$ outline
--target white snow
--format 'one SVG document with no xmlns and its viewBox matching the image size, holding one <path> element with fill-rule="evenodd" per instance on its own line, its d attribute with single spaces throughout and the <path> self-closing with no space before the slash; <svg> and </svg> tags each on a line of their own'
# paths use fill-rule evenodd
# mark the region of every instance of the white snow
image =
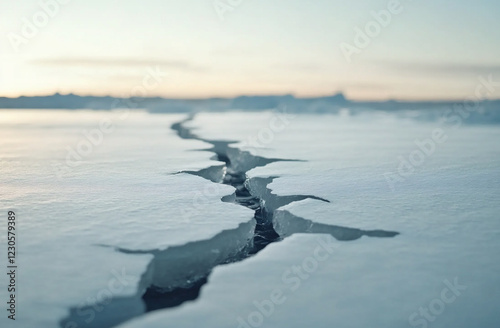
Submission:
<svg viewBox="0 0 500 328">
<path fill-rule="evenodd" d="M 304 235 L 298 234 L 271 245 L 254 257 L 242 262 L 216 268 L 198 300 L 173 310 L 153 312 L 119 326 L 125 328 L 191 327 L 196 326 L 225 328 L 270 327 L 282 328 L 319 327 L 421 327 L 409 322 L 411 316 L 422 307 L 436 306 L 440 313 L 439 302 L 443 295 L 450 304 L 443 302 L 444 308 L 439 315 L 430 314 L 434 319 L 433 323 L 428 321 L 429 327 L 492 327 L 498 319 L 497 311 L 499 278 L 492 265 L 484 267 L 486 256 L 474 257 L 471 251 L 456 253 L 447 242 L 437 245 L 429 245 L 427 241 L 412 236 L 390 239 L 375 239 L 363 238 L 354 242 L 339 242 L 327 235 Z M 493 246 L 494 242 L 488 237 L 483 243 Z M 466 271 L 462 271 L 464 260 L 470 265 Z M 458 290 L 450 290 L 450 285 L 458 284 Z M 423 320 L 420 315 L 411 319 Z"/>
<path fill-rule="evenodd" d="M 16 111 L 16 115 L 8 111 L 2 113 L 0 136 L 2 141 L 1 208 L 15 211 L 17 215 L 19 303 L 16 323 L 26 327 L 55 328 L 59 320 L 68 315 L 69 308 L 90 305 L 106 296 L 116 275 L 125 276 L 125 281 L 112 288 L 112 297 L 140 295 L 146 286 L 138 285 L 153 256 L 149 254 L 124 254 L 114 250 L 114 246 L 132 250 L 160 250 L 190 242 L 210 239 L 224 230 L 235 229 L 241 224 L 252 222 L 253 212 L 240 206 L 220 202 L 221 197 L 235 192 L 231 186 L 215 184 L 189 174 L 175 174 L 182 169 L 197 169 L 222 163 L 210 160 L 212 153 L 193 151 L 210 146 L 202 142 L 182 140 L 169 128 L 171 124 L 182 119 L 182 115 L 152 115 L 145 113 L 133 113 L 124 121 L 117 112 L 65 111 Z M 114 131 L 104 135 L 103 140 L 75 167 L 66 167 L 67 146 L 75 149 L 84 136 L 82 130 L 94 130 L 104 117 L 115 123 Z M 1 244 L 6 245 L 6 224 L 0 227 Z M 64 175 L 58 176 L 51 165 L 56 163 L 64 168 Z M 2 300 L 6 299 L 6 289 L 2 288 L 0 294 Z M 242 238 L 248 239 L 251 230 Z"/>
<path fill-rule="evenodd" d="M 463 125 L 457 128 L 434 121 L 419 121 L 400 115 L 384 113 L 349 116 L 347 109 L 339 115 L 287 115 L 268 112 L 201 113 L 188 124 L 198 136 L 210 140 L 235 140 L 233 146 L 267 158 L 293 159 L 302 161 L 277 162 L 248 171 L 248 186 L 274 209 L 269 193 L 255 178 L 276 177 L 267 187 L 276 196 L 310 195 L 327 199 L 329 203 L 313 199 L 297 201 L 277 209 L 274 214 L 276 231 L 285 239 L 241 262 L 216 267 L 197 300 L 176 308 L 148 313 L 123 324 L 119 328 L 192 327 L 388 327 L 495 327 L 500 320 L 497 309 L 500 292 L 500 262 L 496 260 L 500 247 L 500 129 L 494 125 Z M 2 146 L 1 207 L 15 210 L 19 219 L 19 263 L 23 297 L 19 303 L 21 323 L 31 326 L 53 328 L 68 312 L 68 308 L 82 305 L 98 295 L 123 268 L 131 281 L 115 295 L 138 295 L 150 282 L 166 287 L 182 284 L 183 277 L 197 277 L 238 247 L 251 233 L 253 212 L 238 205 L 221 202 L 221 197 L 232 193 L 234 188 L 176 172 L 201 169 L 222 164 L 212 159 L 213 153 L 194 151 L 211 146 L 199 141 L 180 139 L 169 127 L 184 116 L 137 113 L 122 121 L 116 112 L 45 112 L 37 119 L 23 111 L 21 115 L 0 123 Z M 80 164 L 57 179 L 50 164 L 65 162 L 66 146 L 74 147 L 81 139 L 81 129 L 92 129 L 104 115 L 116 121 L 116 129 Z M 188 261 L 165 258 L 155 262 L 150 254 L 124 254 L 104 245 L 132 250 L 161 250 L 211 238 L 228 229 L 235 240 L 222 238 L 227 248 L 187 248 L 180 251 L 194 254 Z M 329 227 L 322 232 L 347 228 L 393 231 L 401 233 L 393 238 L 363 237 L 349 241 L 332 240 L 329 234 L 312 234 L 295 226 L 296 217 Z M 398 172 L 400 162 L 411 162 L 415 152 L 422 152 L 421 162 Z M 415 142 L 434 139 L 435 148 L 426 155 Z M 305 267 L 307 279 L 290 272 L 293 266 Z M 141 283 L 141 276 L 152 262 L 156 266 Z M 270 299 L 275 299 L 274 310 L 269 310 Z M 316 249 L 331 245 L 331 252 Z M 430 308 L 427 320 L 421 309 Z M 258 309 L 264 303 L 268 309 Z"/>
<path fill-rule="evenodd" d="M 386 327 L 421 326 L 423 320 L 435 327 L 450 327 L 491 326 L 499 321 L 494 304 L 498 304 L 500 263 L 494 260 L 500 250 L 500 218 L 497 214 L 500 210 L 500 131 L 497 126 L 463 126 L 456 128 L 433 122 L 414 121 L 406 118 L 368 114 L 355 117 L 342 117 L 330 115 L 299 115 L 283 130 L 274 132 L 268 142 L 249 147 L 247 142 L 236 144 L 258 155 L 270 158 L 299 159 L 308 162 L 279 162 L 256 168 L 248 173 L 249 178 L 277 176 L 268 188 L 276 195 L 313 195 L 328 199 L 331 203 L 308 199 L 285 206 L 275 213 L 275 220 L 290 224 L 293 215 L 321 224 L 368 230 L 380 229 L 401 232 L 394 238 L 366 238 L 339 243 L 338 257 L 329 259 L 322 271 L 307 281 L 308 287 L 290 295 L 290 300 L 264 321 L 263 327 L 328 327 L 337 325 L 343 327 L 381 326 Z M 239 327 L 235 317 L 255 311 L 252 301 L 264 299 L 279 284 L 280 274 L 285 268 L 304 259 L 304 250 L 312 247 L 318 235 L 298 236 L 294 235 L 243 262 L 216 269 L 198 301 L 176 310 L 150 314 L 123 328 L 154 327 L 167 323 L 180 327 L 203 323 L 204 327 Z M 271 113 L 199 114 L 191 124 L 200 136 L 208 139 L 247 140 L 270 127 Z M 383 174 L 396 174 L 402 157 L 407 161 L 415 150 L 420 150 L 414 141 L 431 139 L 437 129 L 444 142 L 435 144 L 435 150 L 429 153 L 410 175 L 405 173 L 392 187 Z M 441 293 L 455 279 L 468 288 L 440 314 Z M 436 306 L 429 320 L 419 314 L 420 307 Z M 290 235 L 281 223 L 275 226 L 284 237 Z M 266 193 L 249 182 L 250 189 L 262 196 Z"/>
</svg>

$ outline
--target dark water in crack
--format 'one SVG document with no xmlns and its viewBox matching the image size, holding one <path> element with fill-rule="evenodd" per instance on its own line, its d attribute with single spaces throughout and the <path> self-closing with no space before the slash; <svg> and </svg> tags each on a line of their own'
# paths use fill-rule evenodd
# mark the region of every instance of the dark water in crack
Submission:
<svg viewBox="0 0 500 328">
<path fill-rule="evenodd" d="M 252 248 L 250 249 L 249 254 L 255 254 L 257 253 L 271 243 L 279 240 L 280 236 L 275 230 L 272 223 L 272 213 L 266 213 L 265 209 L 261 206 L 261 200 L 251 194 L 245 185 L 246 179 L 246 173 L 242 172 L 235 172 L 231 167 L 231 163 L 228 157 L 224 155 L 218 155 L 218 159 L 226 163 L 226 174 L 222 183 L 233 186 L 236 189 L 235 194 L 236 197 L 235 202 L 239 204 L 255 211 L 254 218 L 256 222 Z"/>
<path fill-rule="evenodd" d="M 230 159 L 224 154 L 216 154 L 218 160 L 226 164 L 226 173 L 221 183 L 233 186 L 235 189 L 235 202 L 238 204 L 255 211 L 254 217 L 256 224 L 252 245 L 242 256 L 241 260 L 249 256 L 256 254 L 270 244 L 280 239 L 279 235 L 274 229 L 272 222 L 272 215 L 266 212 L 261 206 L 261 200 L 251 194 L 245 185 L 246 179 L 246 172 L 237 172 L 232 169 Z M 196 282 L 189 288 L 178 288 L 172 291 L 167 292 L 163 292 L 161 288 L 154 286 L 149 287 L 142 298 L 146 306 L 148 312 L 166 308 L 176 307 L 187 301 L 196 299 L 199 295 L 201 287 L 207 283 L 208 276 Z"/>
<path fill-rule="evenodd" d="M 169 308 L 178 306 L 187 301 L 194 300 L 199 296 L 200 291 L 201 287 L 207 283 L 207 278 L 203 278 L 195 283 L 191 288 L 179 288 L 174 290 L 170 292 L 165 292 L 160 289 L 155 287 L 151 287 L 147 289 L 146 293 L 142 297 L 146 306 L 146 311 L 149 312 L 161 309 Z"/>
<path fill-rule="evenodd" d="M 207 140 L 199 137 L 189 129 L 184 127 L 183 123 L 193 118 L 189 118 L 182 122 L 172 125 L 172 129 L 176 131 L 181 138 L 199 140 L 210 144 L 214 147 L 208 150 L 215 153 L 217 160 L 225 163 L 225 174 L 221 183 L 233 186 L 236 189 L 234 202 L 255 211 L 254 217 L 256 225 L 251 246 L 238 258 L 230 260 L 226 263 L 241 261 L 248 257 L 256 254 L 270 244 L 282 240 L 273 227 L 273 213 L 269 213 L 261 204 L 261 199 L 252 195 L 245 185 L 246 179 L 246 171 L 238 171 L 234 169 L 230 159 L 227 154 L 232 142 Z M 162 293 L 161 290 L 152 285 L 143 296 L 148 311 L 180 305 L 185 301 L 191 300 L 197 297 L 202 286 L 207 282 L 208 275 L 188 289 L 181 288 L 168 293 Z M 310 231 L 299 231 L 307 233 L 329 233 L 338 240 L 355 240 L 363 236 L 390 237 L 397 236 L 397 232 L 389 232 L 381 231 L 380 235 L 372 232 L 335 226 L 308 224 Z M 283 205 L 309 198 L 327 202 L 330 201 L 311 195 L 283 196 L 271 195 Z M 253 159 L 259 159 L 253 167 L 261 166 L 280 161 L 295 161 L 283 159 L 270 159 L 248 154 Z M 203 177 L 208 180 L 215 181 L 214 177 L 209 175 L 206 169 L 193 172 L 184 172 Z M 268 185 L 276 177 L 265 178 Z M 176 301 L 163 300 L 163 298 L 172 298 Z M 297 217 L 298 220 L 306 220 Z"/>
</svg>

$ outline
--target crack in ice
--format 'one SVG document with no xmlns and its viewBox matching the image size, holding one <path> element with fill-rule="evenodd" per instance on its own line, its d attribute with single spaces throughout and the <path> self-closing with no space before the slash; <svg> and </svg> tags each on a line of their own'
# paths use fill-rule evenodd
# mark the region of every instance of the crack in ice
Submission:
<svg viewBox="0 0 500 328">
<path fill-rule="evenodd" d="M 251 169 L 282 161 L 304 161 L 290 159 L 268 158 L 253 155 L 249 152 L 230 147 L 238 141 L 207 140 L 194 134 L 190 128 L 186 128 L 183 124 L 192 120 L 195 116 L 190 116 L 182 121 L 174 124 L 170 127 L 183 139 L 196 140 L 211 144 L 211 148 L 202 150 L 213 152 L 216 160 L 223 162 L 223 165 L 212 166 L 196 171 L 185 171 L 179 172 L 195 175 L 216 183 L 221 183 L 233 186 L 236 190 L 233 194 L 222 197 L 220 201 L 237 203 L 254 211 L 254 218 L 249 222 L 240 224 L 236 229 L 222 231 L 211 239 L 188 243 L 184 245 L 170 247 L 164 250 L 152 250 L 140 251 L 116 248 L 117 251 L 128 254 L 152 254 L 153 258 L 142 277 L 139 286 L 139 295 L 128 297 L 114 297 L 90 323 L 85 322 L 80 314 L 93 306 L 70 309 L 70 315 L 61 322 L 61 327 L 66 327 L 67 322 L 76 322 L 79 327 L 99 327 L 110 328 L 150 311 L 175 307 L 198 298 L 202 287 L 208 282 L 208 278 L 214 268 L 220 265 L 242 261 L 258 253 L 268 245 L 281 240 L 295 233 L 329 234 L 339 241 L 351 241 L 365 236 L 372 237 L 395 237 L 399 232 L 379 230 L 366 231 L 359 229 L 317 223 L 294 215 L 287 211 L 277 209 L 293 202 L 310 199 L 326 202 L 330 201 L 313 195 L 295 195 L 281 196 L 273 194 L 268 186 L 277 176 L 247 179 L 246 174 Z M 249 188 L 249 183 L 259 190 L 259 196 Z M 248 240 L 244 238 L 250 235 L 254 236 Z M 137 310 L 142 304 L 142 312 Z M 277 226 L 281 234 L 276 231 Z"/>
</svg>

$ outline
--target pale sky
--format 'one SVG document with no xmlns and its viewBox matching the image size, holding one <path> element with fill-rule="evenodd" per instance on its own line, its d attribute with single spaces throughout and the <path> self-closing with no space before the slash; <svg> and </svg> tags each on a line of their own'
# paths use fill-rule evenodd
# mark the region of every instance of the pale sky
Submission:
<svg viewBox="0 0 500 328">
<path fill-rule="evenodd" d="M 371 11 L 388 10 L 388 1 L 370 0 L 243 0 L 230 11 L 224 12 L 222 21 L 213 4 L 239 3 L 235 0 L 65 0 L 51 17 L 45 14 L 40 3 L 52 3 L 59 0 L 0 0 L 0 96 L 43 95 L 57 92 L 87 95 L 128 95 L 135 86 L 140 85 L 149 68 L 159 67 L 168 75 L 161 83 L 148 91 L 149 96 L 180 97 L 190 98 L 220 96 L 225 97 L 243 94 L 294 94 L 298 96 L 326 95 L 341 91 L 352 99 L 461 99 L 473 95 L 479 76 L 493 75 L 493 80 L 500 82 L 500 0 L 400 0 L 399 14 L 391 14 L 390 21 L 369 37 L 370 44 L 351 56 L 351 63 L 347 61 L 340 46 L 344 42 L 354 46 L 355 28 L 365 29 L 366 24 L 374 21 Z M 39 25 L 34 32 L 25 27 L 35 20 Z M 500 99 L 500 87 L 488 97 Z"/>
</svg>

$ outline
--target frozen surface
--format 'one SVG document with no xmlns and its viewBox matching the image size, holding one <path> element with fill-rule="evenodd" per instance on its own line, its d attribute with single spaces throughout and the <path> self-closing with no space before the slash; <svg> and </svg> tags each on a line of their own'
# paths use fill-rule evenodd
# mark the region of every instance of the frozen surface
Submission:
<svg viewBox="0 0 500 328">
<path fill-rule="evenodd" d="M 449 125 L 436 121 L 419 121 L 387 114 L 369 114 L 352 117 L 344 115 L 298 115 L 289 119 L 285 127 L 276 125 L 276 114 L 270 113 L 199 114 L 189 125 L 205 139 L 242 141 L 232 145 L 267 158 L 294 159 L 302 161 L 272 163 L 247 172 L 247 184 L 252 193 L 263 199 L 266 207 L 274 212 L 274 228 L 286 240 L 270 246 L 254 258 L 216 270 L 198 301 L 177 310 L 149 315 L 126 327 L 154 327 L 172 323 L 173 328 L 199 324 L 209 327 L 238 327 L 237 317 L 249 314 L 256 309 L 252 302 L 267 297 L 278 284 L 283 270 L 294 263 L 302 263 L 305 249 L 313 244 L 319 233 L 330 234 L 347 242 L 339 242 L 338 257 L 325 260 L 325 275 L 319 274 L 307 280 L 308 287 L 291 294 L 290 300 L 265 321 L 263 326 L 274 327 L 332 326 L 353 327 L 375 326 L 394 327 L 431 325 L 435 327 L 495 326 L 500 320 L 494 305 L 499 303 L 500 263 L 494 260 L 500 250 L 500 143 L 500 130 L 497 126 Z M 439 308 L 442 293 L 455 279 L 467 288 L 443 309 Z M 389 230 L 401 233 L 394 238 L 349 237 L 351 227 L 366 231 Z M 331 202 L 308 198 L 281 206 L 289 197 L 308 194 Z M 424 154 L 418 165 L 409 163 L 416 150 Z M 435 146 L 426 145 L 428 153 L 424 153 L 416 142 L 421 144 L 433 140 Z M 430 306 L 435 306 L 427 318 L 419 310 Z M 296 233 L 315 233 L 311 235 L 296 237 Z"/>
<path fill-rule="evenodd" d="M 489 268 L 470 267 L 465 273 L 456 264 L 446 270 L 441 262 L 429 257 L 429 252 L 434 252 L 426 242 L 414 237 L 386 239 L 361 239 L 355 242 L 343 243 L 335 240 L 327 235 L 295 235 L 281 242 L 270 245 L 255 257 L 239 263 L 217 268 L 202 293 L 200 300 L 172 311 L 161 311 L 149 314 L 119 327 L 130 328 L 190 327 L 197 326 L 226 328 L 233 327 L 320 327 L 419 327 L 419 324 L 410 325 L 409 318 L 422 307 L 428 307 L 436 299 L 441 299 L 443 290 L 445 298 L 450 301 L 439 315 L 435 315 L 431 327 L 493 327 L 499 320 L 496 308 L 498 302 L 498 275 Z M 471 253 L 455 254 L 448 248 L 437 250 L 440 255 L 453 260 L 466 260 Z M 479 265 L 485 261 L 482 257 L 468 260 L 471 265 Z M 448 286 L 454 284 L 457 277 L 457 290 L 451 290 Z M 408 251 L 419 257 L 407 257 Z M 482 284 L 481 280 L 487 280 L 491 285 Z M 429 271 L 430 266 L 437 270 Z"/>
<path fill-rule="evenodd" d="M 125 270 L 131 282 L 112 296 L 137 298 L 151 284 L 168 290 L 186 285 L 215 268 L 198 299 L 175 308 L 143 314 L 140 302 L 123 311 L 137 312 L 136 319 L 121 324 L 119 328 L 166 327 L 402 327 L 496 327 L 500 321 L 496 306 L 500 293 L 500 262 L 496 261 L 500 248 L 500 129 L 494 125 L 451 125 L 435 120 L 416 120 L 401 114 L 369 113 L 352 116 L 342 109 L 339 115 L 291 115 L 268 112 L 201 113 L 184 125 L 199 137 L 196 141 L 187 132 L 182 139 L 168 127 L 185 116 L 136 113 L 122 120 L 117 112 L 45 112 L 33 119 L 28 111 L 14 117 L 10 111 L 0 113 L 2 207 L 15 210 L 19 219 L 20 243 L 19 262 L 24 294 L 20 308 L 30 309 L 18 317 L 29 326 L 53 327 L 75 307 L 91 303 L 120 270 Z M 227 264 L 251 236 L 255 227 L 253 211 L 230 202 L 234 188 L 219 183 L 226 173 L 221 168 L 228 159 L 232 169 L 247 173 L 246 187 L 262 204 L 280 240 L 238 263 Z M 92 129 L 104 115 L 116 123 L 115 128 L 77 167 L 64 167 L 67 146 L 75 148 L 82 138 L 82 129 Z M 278 301 L 273 310 L 258 307 L 274 296 Z M 299 279 L 292 266 L 300 266 L 309 271 Z M 416 152 L 423 152 L 418 164 L 408 164 Z M 433 140 L 434 146 L 424 151 L 414 141 L 421 144 Z M 210 148 L 212 152 L 194 151 Z"/>
<path fill-rule="evenodd" d="M 270 193 L 280 196 L 295 195 L 312 195 L 326 199 L 331 203 L 311 200 L 289 205 L 291 211 L 302 217 L 309 215 L 317 222 L 328 223 L 371 229 L 377 228 L 412 229 L 425 228 L 424 222 L 431 221 L 436 224 L 458 222 L 457 217 L 462 217 L 462 221 L 469 221 L 478 215 L 496 226 L 498 222 L 496 212 L 500 207 L 498 200 L 500 192 L 500 129 L 496 126 L 475 126 L 463 125 L 457 128 L 435 121 L 416 121 L 384 114 L 367 114 L 354 117 L 331 115 L 296 115 L 288 118 L 289 124 L 271 133 L 272 138 L 257 138 L 262 131 L 273 131 L 272 124 L 277 115 L 270 113 L 234 113 L 220 115 L 225 118 L 219 121 L 216 114 L 198 115 L 191 124 L 200 135 L 215 139 L 230 139 L 244 141 L 233 146 L 270 158 L 297 159 L 303 162 L 277 162 L 255 168 L 248 173 L 250 189 L 260 195 Z M 439 129 L 442 133 L 444 142 L 436 143 L 432 154 L 424 155 L 421 165 L 412 165 L 409 160 L 413 153 L 420 150 L 415 141 L 423 142 L 432 139 L 433 133 Z M 273 178 L 266 186 L 256 178 Z M 401 175 L 398 169 L 402 162 L 406 163 L 403 170 Z M 217 125 L 211 125 L 208 121 L 218 121 Z"/>
<path fill-rule="evenodd" d="M 180 141 L 170 127 L 172 123 L 182 119 L 182 115 L 154 115 L 143 113 L 134 113 L 123 119 L 120 112 L 58 111 L 1 111 L 0 115 L 1 165 L 1 209 L 15 211 L 17 215 L 18 249 L 19 312 L 16 324 L 26 327 L 54 328 L 69 312 L 70 307 L 80 307 L 101 301 L 111 289 L 113 297 L 141 295 L 149 284 L 159 279 L 152 271 L 142 277 L 153 258 L 152 254 L 125 254 L 114 249 L 139 250 L 163 250 L 169 247 L 212 238 L 224 230 L 235 229 L 252 221 L 252 211 L 230 203 L 221 203 L 220 198 L 235 192 L 231 186 L 214 184 L 195 176 L 176 173 L 182 169 L 197 169 L 221 163 L 210 159 L 211 154 L 192 150 L 208 147 L 204 143 L 196 141 Z M 113 131 L 103 135 L 102 139 L 76 166 L 68 166 L 66 160 L 68 146 L 75 150 L 85 137 L 82 131 L 96 129 L 104 118 L 114 123 Z M 0 238 L 2 245 L 6 245 L 5 225 L 1 225 Z M 6 289 L 0 291 L 1 299 L 6 299 Z M 116 284 L 117 275 L 122 279 Z M 144 309 L 132 309 L 140 313 Z M 91 315 L 81 314 L 85 319 Z M 183 263 L 176 263 L 182 269 Z"/>
</svg>

